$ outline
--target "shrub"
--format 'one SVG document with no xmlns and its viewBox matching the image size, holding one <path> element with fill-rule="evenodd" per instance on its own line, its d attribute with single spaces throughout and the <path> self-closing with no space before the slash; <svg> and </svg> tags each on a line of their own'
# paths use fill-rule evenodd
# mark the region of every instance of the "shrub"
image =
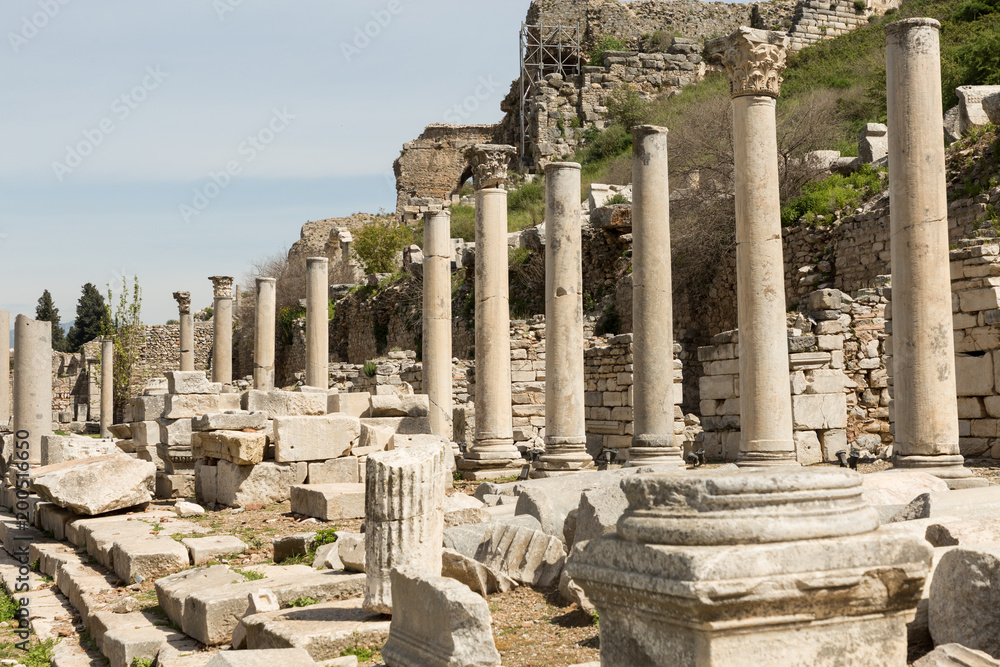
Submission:
<svg viewBox="0 0 1000 667">
<path fill-rule="evenodd" d="M 793 224 L 804 217 L 806 222 L 811 222 L 819 215 L 828 216 L 839 210 L 856 206 L 863 198 L 882 189 L 882 181 L 879 171 L 869 165 L 865 165 L 861 170 L 848 176 L 834 175 L 820 181 L 806 184 L 802 189 L 802 194 L 789 202 L 782 210 L 782 225 Z"/>
<path fill-rule="evenodd" d="M 412 240 L 411 231 L 392 217 L 383 213 L 373 219 L 354 233 L 353 250 L 359 262 L 366 273 L 391 273 L 396 267 L 396 257 Z"/>
<path fill-rule="evenodd" d="M 459 205 L 453 205 L 450 209 L 451 213 L 450 232 L 452 238 L 459 238 L 465 241 L 470 242 L 475 240 L 475 208 L 471 206 Z"/>
<path fill-rule="evenodd" d="M 627 43 L 622 39 L 609 35 L 604 35 L 599 40 L 595 46 L 589 51 L 588 55 L 590 64 L 594 65 L 603 66 L 606 51 L 619 51 L 627 49 Z"/>
<path fill-rule="evenodd" d="M 980 0 L 969 0 L 958 6 L 951 16 L 952 20 L 960 22 L 972 22 L 977 20 L 982 16 L 995 12 L 997 8 L 987 2 Z"/>
<path fill-rule="evenodd" d="M 867 10 L 867 4 L 866 0 L 854 0 L 853 5 L 856 12 L 863 12 Z"/>
<path fill-rule="evenodd" d="M 587 162 L 597 162 L 615 157 L 629 150 L 632 144 L 632 137 L 621 124 L 614 124 L 599 133 L 592 133 L 584 151 L 583 159 Z"/>
<path fill-rule="evenodd" d="M 607 206 L 623 204 L 629 204 L 630 202 L 627 197 L 623 194 L 619 192 L 612 196 L 606 200 L 604 205 Z"/>
<path fill-rule="evenodd" d="M 623 84 L 614 89 L 605 101 L 607 109 L 607 118 L 614 123 L 622 126 L 625 130 L 630 131 L 633 127 L 642 123 L 648 114 L 648 104 L 641 96 L 637 90 L 627 85 Z"/>
<path fill-rule="evenodd" d="M 292 343 L 292 333 L 294 321 L 306 316 L 306 308 L 300 305 L 296 305 L 280 309 L 277 317 L 278 327 L 278 332 L 282 343 L 288 345 Z"/>
<path fill-rule="evenodd" d="M 298 608 L 311 606 L 319 603 L 319 600 L 309 597 L 299 597 L 289 602 L 289 606 L 292 607 Z"/>
<path fill-rule="evenodd" d="M 544 184 L 542 178 L 523 184 L 518 188 L 509 192 L 508 197 L 508 232 L 516 232 L 537 225 L 544 220 L 545 197 Z"/>
<path fill-rule="evenodd" d="M 370 378 L 375 377 L 376 373 L 377 366 L 377 362 L 371 360 L 366 362 L 363 367 L 363 371 L 366 376 Z"/>
<path fill-rule="evenodd" d="M 644 35 L 641 42 L 641 51 L 648 53 L 666 53 L 673 44 L 673 33 L 663 30 L 658 30 L 650 35 Z"/>
</svg>

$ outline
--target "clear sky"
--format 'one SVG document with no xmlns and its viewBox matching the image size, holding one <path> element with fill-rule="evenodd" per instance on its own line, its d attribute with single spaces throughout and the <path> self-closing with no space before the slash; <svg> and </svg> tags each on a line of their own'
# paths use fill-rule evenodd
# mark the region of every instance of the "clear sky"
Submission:
<svg viewBox="0 0 1000 667">
<path fill-rule="evenodd" d="M 191 290 L 196 309 L 211 305 L 210 275 L 245 275 L 251 260 L 286 251 L 307 221 L 396 206 L 392 163 L 403 146 L 431 122 L 489 123 L 501 119 L 499 106 L 518 70 L 518 29 L 530 0 L 5 0 L 0 4 L 2 95 L 0 99 L 0 309 L 32 316 L 42 289 L 50 289 L 63 321 L 71 323 L 83 283 L 120 286 L 122 276 L 138 275 L 143 291 L 143 320 L 158 324 L 176 316 L 175 290 Z"/>
</svg>

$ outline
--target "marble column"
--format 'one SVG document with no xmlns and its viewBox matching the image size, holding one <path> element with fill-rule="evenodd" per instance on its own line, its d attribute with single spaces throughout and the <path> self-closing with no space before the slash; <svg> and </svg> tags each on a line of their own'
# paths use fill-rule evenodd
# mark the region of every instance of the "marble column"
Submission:
<svg viewBox="0 0 1000 667">
<path fill-rule="evenodd" d="M 508 165 L 515 152 L 514 147 L 499 145 L 477 145 L 470 153 L 476 193 L 475 324 L 475 418 L 474 441 L 458 465 L 465 479 L 483 479 L 503 477 L 519 473 L 522 467 L 522 459 L 513 439 L 511 383 L 510 336 L 507 229 L 507 192 L 505 186 Z"/>
<path fill-rule="evenodd" d="M 327 390 L 329 385 L 329 281 L 328 277 L 329 261 L 326 257 L 307 258 L 306 312 L 306 385 Z"/>
<path fill-rule="evenodd" d="M 111 438 L 110 427 L 113 422 L 114 400 L 114 339 L 101 339 L 101 381 L 100 404 L 100 438 Z"/>
<path fill-rule="evenodd" d="M 658 464 L 684 465 L 682 448 L 675 442 L 674 425 L 675 420 L 671 254 L 670 245 L 667 128 L 653 126 L 633 127 L 633 189 L 632 212 L 633 248 L 633 405 L 634 433 L 628 465 L 635 466 Z"/>
<path fill-rule="evenodd" d="M 194 371 L 194 342 L 193 317 L 191 313 L 191 296 L 189 291 L 179 291 L 172 294 L 178 304 L 179 314 L 180 358 L 180 371 Z"/>
<path fill-rule="evenodd" d="M 452 425 L 452 347 L 450 211 L 438 211 L 425 214 L 422 274 L 423 278 L 422 365 L 423 388 L 429 399 L 429 418 L 432 433 L 451 441 L 453 436 Z"/>
<path fill-rule="evenodd" d="M 18 442 L 28 441 L 29 463 L 37 466 L 42 460 L 42 437 L 52 433 L 52 361 L 51 322 L 33 320 L 23 315 L 17 315 L 15 322 L 15 355 L 13 395 L 14 430 Z"/>
<path fill-rule="evenodd" d="M 274 388 L 276 301 L 276 278 L 256 278 L 255 319 L 254 378 L 254 388 L 260 390 L 269 390 Z"/>
<path fill-rule="evenodd" d="M 912 18 L 889 24 L 886 28 L 890 225 L 892 284 L 892 332 L 895 430 L 894 463 L 898 468 L 919 469 L 943 478 L 952 486 L 964 486 L 962 479 L 971 477 L 960 452 L 956 390 L 944 145 L 941 134 L 940 111 L 942 102 L 939 45 L 939 22 L 929 18 Z"/>
<path fill-rule="evenodd" d="M 0 371 L 2 379 L 0 383 L 0 432 L 9 429 L 11 418 L 11 398 L 10 375 L 10 347 L 9 343 L 10 321 L 9 311 L 0 311 L 0 331 L 8 334 L 8 342 L 0 345 Z"/>
<path fill-rule="evenodd" d="M 737 258 L 737 283 L 740 371 L 740 408 L 741 438 L 738 465 L 748 467 L 784 465 L 797 465 L 792 425 L 781 225 L 775 111 L 775 101 L 779 94 L 789 40 L 787 34 L 741 27 L 729 36 L 708 42 L 706 51 L 720 60 L 728 75 L 733 113 Z"/>
<path fill-rule="evenodd" d="M 227 384 L 232 383 L 232 340 L 233 306 L 232 294 L 233 278 L 228 276 L 215 276 L 210 278 L 213 284 L 214 292 L 213 328 L 214 336 L 212 366 L 212 381 Z"/>
<path fill-rule="evenodd" d="M 581 165 L 574 163 L 550 163 L 545 166 L 546 189 L 545 301 L 546 319 L 545 450 L 532 465 L 531 477 L 543 477 L 561 475 L 593 467 L 593 460 L 586 450 L 584 391 L 584 355 L 582 287 L 581 186 Z"/>
</svg>

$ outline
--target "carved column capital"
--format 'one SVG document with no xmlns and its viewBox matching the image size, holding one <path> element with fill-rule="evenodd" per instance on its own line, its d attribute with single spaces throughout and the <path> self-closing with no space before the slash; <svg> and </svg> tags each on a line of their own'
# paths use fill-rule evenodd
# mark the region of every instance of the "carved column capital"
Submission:
<svg viewBox="0 0 1000 667">
<path fill-rule="evenodd" d="M 232 298 L 232 293 L 234 278 L 230 276 L 214 276 L 209 278 L 213 282 L 214 294 L 215 297 L 228 298 Z"/>
<path fill-rule="evenodd" d="M 709 59 L 725 68 L 729 81 L 731 97 L 758 95 L 778 98 L 782 79 L 781 75 L 786 67 L 787 49 L 790 41 L 786 33 L 741 27 L 728 36 L 712 40 L 704 46 Z"/>
<path fill-rule="evenodd" d="M 179 314 L 183 315 L 190 314 L 191 310 L 191 295 L 189 291 L 179 291 L 173 293 L 173 298 L 178 302 Z"/>
<path fill-rule="evenodd" d="M 472 166 L 475 190 L 502 187 L 506 181 L 508 166 L 516 151 L 514 146 L 493 144 L 477 144 L 466 153 Z"/>
</svg>

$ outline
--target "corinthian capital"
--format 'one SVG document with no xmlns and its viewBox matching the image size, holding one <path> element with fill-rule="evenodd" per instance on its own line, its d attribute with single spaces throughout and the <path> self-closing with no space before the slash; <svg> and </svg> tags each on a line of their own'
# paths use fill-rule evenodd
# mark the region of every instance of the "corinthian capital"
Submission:
<svg viewBox="0 0 1000 667">
<path fill-rule="evenodd" d="M 189 291 L 179 291 L 173 293 L 173 298 L 177 301 L 180 315 L 190 314 L 191 300 L 191 296 Z"/>
<path fill-rule="evenodd" d="M 706 43 L 705 50 L 710 60 L 725 67 L 729 81 L 731 97 L 755 95 L 778 97 L 782 80 L 781 73 L 786 69 L 786 57 L 789 39 L 786 33 L 741 27 L 727 37 L 719 38 Z"/>
<path fill-rule="evenodd" d="M 491 188 L 502 187 L 506 181 L 508 165 L 515 153 L 515 147 L 507 145 L 485 144 L 479 144 L 470 149 L 467 154 L 473 169 L 474 186 L 476 190 Z"/>
<path fill-rule="evenodd" d="M 209 278 L 213 282 L 214 293 L 214 297 L 231 298 L 234 278 L 229 276 L 214 276 Z"/>
</svg>

